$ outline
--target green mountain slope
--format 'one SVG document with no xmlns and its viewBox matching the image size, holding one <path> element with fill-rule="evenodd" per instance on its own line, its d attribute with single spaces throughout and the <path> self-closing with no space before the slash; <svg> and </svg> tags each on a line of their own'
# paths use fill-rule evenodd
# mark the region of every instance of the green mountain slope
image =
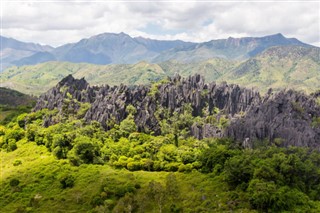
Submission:
<svg viewBox="0 0 320 213">
<path fill-rule="evenodd" d="M 136 64 L 118 65 L 107 65 L 77 64 L 66 62 L 49 62 L 31 66 L 13 67 L 9 68 L 0 74 L 0 80 L 3 86 L 9 87 L 30 94 L 38 95 L 46 91 L 57 83 L 64 77 L 71 74 L 77 78 L 84 77 L 91 85 L 100 84 L 118 85 L 122 83 L 127 85 L 140 84 L 144 84 L 159 80 L 177 73 L 185 77 L 197 73 L 203 75 L 207 81 L 225 81 L 234 83 L 249 87 L 254 87 L 263 92 L 267 91 L 271 87 L 276 90 L 286 88 L 291 88 L 308 92 L 314 92 L 320 88 L 320 48 L 293 46 L 280 46 L 269 48 L 260 54 L 241 63 L 240 62 L 217 58 L 210 59 L 205 61 L 193 63 L 183 63 L 175 61 L 168 61 L 157 64 L 148 63 L 143 61 Z"/>
<path fill-rule="evenodd" d="M 313 92 L 320 88 L 320 48 L 307 48 L 296 46 L 288 46 L 284 47 L 272 47 L 256 57 L 248 60 L 244 62 L 230 72 L 221 77 L 225 80 L 242 85 L 246 85 L 250 87 L 256 87 L 265 92 L 268 87 L 275 88 L 289 88 L 297 90 L 302 90 L 308 92 Z"/>
<path fill-rule="evenodd" d="M 21 105 L 31 105 L 32 102 L 35 102 L 35 98 L 17 91 L 10 89 L 2 87 L 0 87 L 0 105 L 10 106 L 11 107 L 15 107 Z"/>
<path fill-rule="evenodd" d="M 73 74 L 80 69 L 85 69 L 87 64 L 75 64 L 64 62 L 49 62 L 41 64 L 29 66 L 15 67 L 9 68 L 0 75 L 0 79 L 1 85 L 9 88 L 13 88 L 19 91 L 29 94 L 33 94 L 37 95 L 47 90 L 55 85 L 59 81 L 64 77 L 69 74 Z M 93 65 L 88 65 L 91 67 Z"/>
<path fill-rule="evenodd" d="M 175 73 L 178 73 L 184 76 L 188 76 L 192 74 L 199 73 L 205 76 L 208 76 L 208 80 L 213 80 L 219 78 L 225 72 L 235 67 L 236 62 L 232 62 L 222 59 L 212 59 L 204 62 L 185 64 L 177 62 L 171 61 L 158 64 L 153 64 L 145 62 L 140 62 L 133 65 L 108 65 L 76 64 L 68 62 L 49 62 L 31 66 L 11 67 L 0 74 L 0 80 L 3 86 L 9 87 L 30 94 L 38 95 L 46 91 L 58 83 L 61 79 L 70 74 L 78 78 L 84 77 L 91 85 L 101 84 L 118 85 L 122 83 L 127 85 L 140 84 L 145 84 L 165 78 L 167 76 L 171 76 Z"/>
<path fill-rule="evenodd" d="M 217 211 L 225 211 L 231 208 L 235 208 L 235 212 L 256 212 L 245 208 L 249 208 L 248 203 L 243 203 L 241 207 L 228 204 L 228 200 L 232 200 L 231 192 L 227 192 L 227 185 L 221 183 L 220 178 L 198 172 L 186 173 L 156 172 L 119 170 L 106 165 L 93 165 L 87 164 L 77 167 L 71 166 L 67 160 L 58 160 L 43 146 L 38 146 L 34 143 L 21 140 L 17 143 L 18 147 L 16 151 L 7 153 L 0 151 L 2 163 L 0 168 L 2 173 L 0 180 L 0 207 L 2 212 L 58 212 L 62 213 L 67 212 L 129 212 L 125 210 L 131 207 L 134 212 L 159 212 L 159 207 L 164 212 L 170 212 L 171 207 L 178 212 L 191 212 L 196 211 L 207 212 L 213 209 Z M 63 185 L 65 179 L 69 184 Z"/>
<path fill-rule="evenodd" d="M 0 124 L 9 122 L 10 120 L 23 112 L 30 112 L 31 108 L 35 105 L 36 98 L 28 95 L 26 95 L 17 91 L 6 88 L 0 87 Z"/>
</svg>

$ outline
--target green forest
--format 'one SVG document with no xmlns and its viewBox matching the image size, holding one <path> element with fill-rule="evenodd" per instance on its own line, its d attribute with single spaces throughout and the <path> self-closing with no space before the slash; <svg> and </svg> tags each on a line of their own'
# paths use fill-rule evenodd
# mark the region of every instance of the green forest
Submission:
<svg viewBox="0 0 320 213">
<path fill-rule="evenodd" d="M 83 117 L 90 104 L 82 103 L 78 111 L 62 115 L 56 110 L 42 110 L 13 116 L 0 125 L 0 150 L 1 161 L 0 206 L 1 212 L 135 212 L 320 212 L 320 154 L 318 150 L 298 147 L 281 147 L 281 140 L 275 140 L 271 145 L 265 141 L 256 141 L 254 148 L 243 148 L 239 143 L 227 138 L 208 138 L 201 140 L 190 137 L 189 128 L 194 121 L 211 123 L 222 128 L 228 124 L 228 118 L 216 119 L 215 114 L 201 118 L 192 116 L 190 104 L 183 107 L 183 112 L 166 116 L 166 111 L 161 111 L 161 135 L 156 135 L 151 131 L 138 132 L 134 120 L 135 108 L 131 105 L 127 106 L 127 117 L 120 123 L 108 123 L 112 128 L 106 131 L 97 121 L 85 122 Z M 47 127 L 43 124 L 48 116 L 57 123 Z"/>
</svg>

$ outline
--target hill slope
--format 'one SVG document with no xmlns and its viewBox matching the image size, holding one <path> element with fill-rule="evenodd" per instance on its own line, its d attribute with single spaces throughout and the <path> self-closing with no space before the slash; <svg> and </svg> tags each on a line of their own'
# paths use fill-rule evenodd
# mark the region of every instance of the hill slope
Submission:
<svg viewBox="0 0 320 213">
<path fill-rule="evenodd" d="M 0 87 L 0 105 L 4 105 L 8 106 L 13 107 L 21 105 L 29 105 L 37 99 L 34 97 L 30 97 L 30 96 L 14 90 L 2 87 Z"/>
<path fill-rule="evenodd" d="M 308 92 L 313 92 L 320 89 L 320 48 L 308 48 L 296 46 L 285 46 L 283 47 L 271 47 L 255 57 L 248 60 L 242 63 L 237 67 L 222 77 L 222 79 L 242 85 L 246 85 L 250 87 L 262 88 L 264 92 L 268 88 L 286 88 L 298 90 L 302 90 Z"/>
<path fill-rule="evenodd" d="M 26 95 L 17 91 L 6 88 L 0 87 L 0 124 L 3 123 L 8 123 L 11 119 L 24 112 L 30 112 L 32 107 L 35 105 L 36 99 L 37 98 Z"/>
<path fill-rule="evenodd" d="M 177 73 L 184 77 L 198 73 L 204 76 L 208 82 L 212 81 L 216 81 L 220 82 L 225 81 L 242 85 L 248 87 L 255 87 L 262 92 L 266 92 L 271 87 L 275 90 L 285 89 L 283 88 L 302 90 L 308 92 L 316 92 L 320 87 L 320 62 L 319 58 L 320 52 L 320 48 L 312 47 L 286 46 L 269 48 L 255 57 L 249 59 L 241 63 L 236 61 L 230 61 L 223 59 L 215 58 L 200 62 L 190 63 L 183 63 L 175 61 L 168 61 L 157 64 L 148 63 L 143 61 L 136 64 L 118 65 L 107 65 L 77 64 L 66 62 L 48 62 L 32 66 L 12 67 L 0 74 L 0 79 L 3 85 L 30 94 L 39 95 L 55 85 L 60 80 L 69 74 L 73 74 L 77 78 L 85 77 L 91 84 L 98 85 L 106 84 L 113 85 L 117 85 L 123 83 L 128 85 L 147 84 L 153 81 L 157 81 L 168 76 L 172 76 Z"/>
</svg>

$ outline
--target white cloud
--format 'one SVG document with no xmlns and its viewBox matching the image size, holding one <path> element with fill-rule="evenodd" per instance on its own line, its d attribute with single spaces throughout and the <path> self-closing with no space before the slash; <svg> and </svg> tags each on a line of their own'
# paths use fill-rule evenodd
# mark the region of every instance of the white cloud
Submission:
<svg viewBox="0 0 320 213">
<path fill-rule="evenodd" d="M 278 33 L 282 33 L 288 37 L 295 37 L 304 42 L 320 46 L 320 2 L 201 2 L 186 2 L 182 1 L 164 2 L 116 2 L 90 1 L 74 2 L 70 1 L 56 2 L 25 1 L 24 3 L 4 1 L 2 5 L 2 35 L 20 40 L 52 45 L 56 46 L 70 42 L 75 42 L 83 38 L 106 32 L 125 32 L 132 36 L 141 36 L 159 39 L 180 39 L 190 41 L 206 41 L 219 38 L 251 36 L 260 36 Z M 160 26 L 157 32 L 144 31 L 149 25 Z"/>
</svg>

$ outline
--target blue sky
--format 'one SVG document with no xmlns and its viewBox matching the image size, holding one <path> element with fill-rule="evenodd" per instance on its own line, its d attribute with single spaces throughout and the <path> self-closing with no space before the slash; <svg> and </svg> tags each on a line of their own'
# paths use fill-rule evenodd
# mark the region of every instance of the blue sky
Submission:
<svg viewBox="0 0 320 213">
<path fill-rule="evenodd" d="M 320 1 L 314 1 L 251 1 L 247 2 L 225 1 L 187 1 L 112 1 L 94 0 L 90 1 L 36 0 L 31 1 L 1 0 L 1 19 L 2 23 L 1 32 L 3 36 L 11 37 L 21 40 L 56 46 L 71 42 L 76 42 L 83 38 L 106 32 L 124 32 L 134 37 L 141 36 L 156 39 L 162 39 L 166 40 L 179 39 L 187 41 L 199 42 L 231 37 L 261 36 L 281 33 L 287 37 L 294 37 L 304 42 L 315 45 L 320 47 Z"/>
<path fill-rule="evenodd" d="M 139 29 L 138 30 L 144 33 L 157 36 L 166 35 L 174 36 L 174 35 L 189 31 L 188 30 L 188 29 L 177 28 L 171 29 L 167 29 L 163 28 L 160 24 L 151 23 L 147 23 L 146 26 L 143 27 Z"/>
</svg>

